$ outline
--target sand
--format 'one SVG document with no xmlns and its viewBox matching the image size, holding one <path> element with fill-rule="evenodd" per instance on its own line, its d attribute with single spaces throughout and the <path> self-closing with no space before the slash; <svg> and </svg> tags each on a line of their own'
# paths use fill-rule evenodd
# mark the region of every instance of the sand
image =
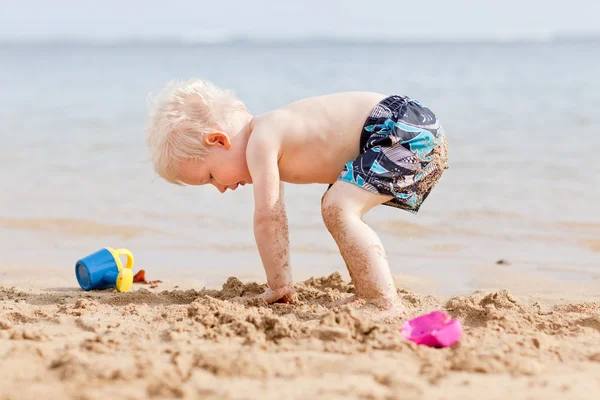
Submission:
<svg viewBox="0 0 600 400">
<path fill-rule="evenodd" d="M 296 285 L 300 301 L 295 305 L 279 304 L 268 306 L 256 297 L 265 286 L 229 278 L 220 290 L 165 290 L 136 284 L 128 294 L 111 290 L 86 292 L 76 289 L 23 290 L 17 287 L 0 287 L 0 399 L 66 398 L 85 399 L 201 398 L 206 399 L 453 399 L 554 399 L 600 398 L 600 303 L 593 301 L 548 300 L 514 296 L 506 290 L 476 292 L 444 299 L 403 290 L 398 291 L 411 317 L 442 308 L 464 323 L 464 335 L 459 343 L 450 348 L 440 349 L 418 346 L 400 337 L 402 322 L 373 322 L 363 319 L 350 307 L 330 311 L 323 304 L 352 295 L 353 287 L 336 272 L 328 277 L 307 280 Z"/>
</svg>

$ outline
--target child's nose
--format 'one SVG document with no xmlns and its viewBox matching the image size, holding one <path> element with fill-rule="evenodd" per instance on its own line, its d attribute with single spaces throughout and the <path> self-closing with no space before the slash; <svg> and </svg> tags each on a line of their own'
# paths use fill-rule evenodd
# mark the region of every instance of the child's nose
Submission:
<svg viewBox="0 0 600 400">
<path fill-rule="evenodd" d="M 224 193 L 226 191 L 227 187 L 216 183 L 214 182 L 213 181 L 213 186 L 215 186 L 220 193 Z"/>
</svg>

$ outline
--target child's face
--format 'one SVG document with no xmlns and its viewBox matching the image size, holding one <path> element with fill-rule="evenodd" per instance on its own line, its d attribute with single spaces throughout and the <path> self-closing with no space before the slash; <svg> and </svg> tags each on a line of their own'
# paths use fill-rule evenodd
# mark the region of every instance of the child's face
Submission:
<svg viewBox="0 0 600 400">
<path fill-rule="evenodd" d="M 209 150 L 203 160 L 192 160 L 181 162 L 179 166 L 179 179 L 184 183 L 190 185 L 201 185 L 212 184 L 223 194 L 227 189 L 232 190 L 251 182 L 251 177 L 246 163 L 245 148 L 240 146 L 222 145 L 209 145 Z"/>
</svg>

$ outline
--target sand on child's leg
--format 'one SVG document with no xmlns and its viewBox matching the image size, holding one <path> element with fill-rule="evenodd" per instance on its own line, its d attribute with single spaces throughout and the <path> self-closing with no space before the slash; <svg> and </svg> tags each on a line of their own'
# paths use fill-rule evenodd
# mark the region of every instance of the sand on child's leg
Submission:
<svg viewBox="0 0 600 400">
<path fill-rule="evenodd" d="M 372 208 L 389 200 L 389 196 L 384 196 L 370 192 L 343 181 L 338 181 L 329 190 L 323 198 L 322 205 L 322 213 L 325 224 L 336 242 L 345 261 L 355 287 L 355 298 L 344 299 L 334 304 L 338 305 L 353 303 L 360 298 L 368 303 L 358 309 L 370 318 L 402 317 L 406 314 L 404 308 L 399 300 L 383 246 L 379 238 L 373 230 L 362 220 L 362 216 Z"/>
</svg>

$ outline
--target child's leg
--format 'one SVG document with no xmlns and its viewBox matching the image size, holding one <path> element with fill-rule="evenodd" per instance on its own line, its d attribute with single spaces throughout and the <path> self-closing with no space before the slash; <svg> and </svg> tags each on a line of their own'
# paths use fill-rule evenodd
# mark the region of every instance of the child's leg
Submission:
<svg viewBox="0 0 600 400">
<path fill-rule="evenodd" d="M 322 215 L 327 228 L 335 240 L 345 261 L 351 277 L 354 283 L 356 296 L 384 310 L 392 311 L 392 314 L 403 314 L 403 308 L 400 304 L 382 243 L 374 231 L 362 220 L 362 216 L 372 208 L 389 200 L 392 197 L 373 193 L 349 183 L 342 181 L 337 181 L 326 193 L 322 201 Z"/>
</svg>

